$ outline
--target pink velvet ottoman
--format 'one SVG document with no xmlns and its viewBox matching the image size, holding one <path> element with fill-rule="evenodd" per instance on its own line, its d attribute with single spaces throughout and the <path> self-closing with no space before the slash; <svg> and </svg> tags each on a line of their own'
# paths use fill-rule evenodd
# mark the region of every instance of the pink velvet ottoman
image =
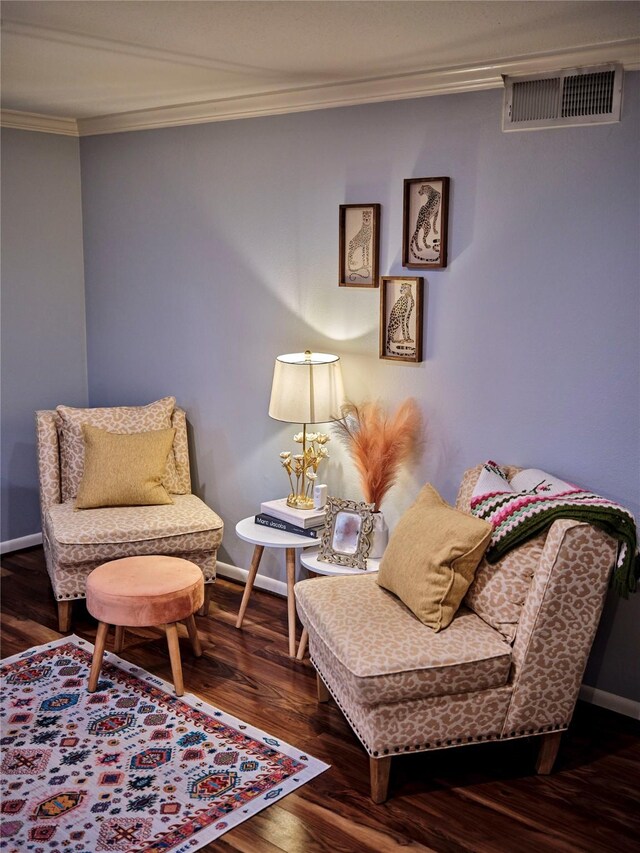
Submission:
<svg viewBox="0 0 640 853">
<path fill-rule="evenodd" d="M 114 650 L 118 653 L 122 650 L 125 627 L 146 627 L 164 625 L 166 634 L 176 695 L 183 696 L 184 688 L 176 622 L 185 621 L 196 658 L 202 655 L 194 615 L 204 602 L 204 583 L 202 571 L 197 565 L 185 559 L 156 555 L 150 556 L 137 556 L 110 561 L 99 566 L 88 576 L 86 587 L 87 611 L 99 621 L 89 681 L 89 692 L 94 692 L 97 686 L 109 625 L 116 626 Z"/>
</svg>

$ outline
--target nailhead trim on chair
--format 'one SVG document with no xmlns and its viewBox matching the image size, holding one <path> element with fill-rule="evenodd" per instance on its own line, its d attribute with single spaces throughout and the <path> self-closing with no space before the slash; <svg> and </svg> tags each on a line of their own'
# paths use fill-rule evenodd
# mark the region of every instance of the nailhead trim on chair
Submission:
<svg viewBox="0 0 640 853">
<path fill-rule="evenodd" d="M 461 745 L 492 741 L 503 741 L 522 738 L 554 731 L 565 731 L 568 727 L 568 722 L 549 725 L 537 729 L 523 730 L 505 735 L 494 733 L 447 740 L 430 743 L 412 745 L 380 751 L 373 751 L 366 744 L 362 735 L 346 710 L 336 696 L 331 686 L 324 680 L 317 667 L 312 655 L 310 653 L 310 660 L 329 692 L 363 745 L 368 754 L 374 757 L 380 757 L 381 755 L 398 754 L 402 752 L 422 752 L 455 747 Z"/>
</svg>

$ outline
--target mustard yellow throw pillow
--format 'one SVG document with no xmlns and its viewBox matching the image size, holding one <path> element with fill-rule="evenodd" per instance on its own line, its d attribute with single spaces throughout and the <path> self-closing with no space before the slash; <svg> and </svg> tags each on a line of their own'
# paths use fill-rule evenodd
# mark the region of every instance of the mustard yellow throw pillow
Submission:
<svg viewBox="0 0 640 853">
<path fill-rule="evenodd" d="M 139 433 L 123 434 L 110 433 L 106 430 L 84 424 L 82 428 L 84 440 L 84 468 L 75 503 L 76 509 L 84 509 L 114 506 L 161 505 L 174 503 L 162 483 L 168 455 L 172 448 L 175 432 L 175 428 L 170 428 Z"/>
<path fill-rule="evenodd" d="M 381 562 L 377 579 L 380 586 L 396 594 L 409 609 L 425 624 L 437 631 L 447 627 L 458 609 L 474 576 L 475 571 L 490 541 L 493 526 L 488 522 L 455 509 L 445 502 L 431 484 L 426 484 L 414 504 L 404 514 L 393 531 Z"/>
</svg>

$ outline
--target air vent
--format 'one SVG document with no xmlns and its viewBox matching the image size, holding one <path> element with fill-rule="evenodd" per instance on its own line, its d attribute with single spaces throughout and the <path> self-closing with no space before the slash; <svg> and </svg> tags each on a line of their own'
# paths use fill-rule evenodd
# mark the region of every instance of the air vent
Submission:
<svg viewBox="0 0 640 853">
<path fill-rule="evenodd" d="M 503 131 L 524 130 L 619 122 L 621 113 L 623 70 L 621 65 L 610 65 L 587 68 L 567 69 L 561 71 L 524 77 L 504 77 L 505 89 L 503 109 Z"/>
</svg>

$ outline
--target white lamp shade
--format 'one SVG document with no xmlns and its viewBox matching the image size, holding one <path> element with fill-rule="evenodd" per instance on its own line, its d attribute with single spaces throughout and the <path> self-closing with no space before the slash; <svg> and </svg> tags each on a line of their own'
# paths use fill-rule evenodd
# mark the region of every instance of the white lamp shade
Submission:
<svg viewBox="0 0 640 853">
<path fill-rule="evenodd" d="M 292 423 L 312 424 L 334 421 L 341 417 L 341 408 L 345 401 L 343 384 L 339 357 L 331 354 L 306 352 L 281 355 L 276 358 L 269 409 L 269 415 L 275 419 Z"/>
</svg>

